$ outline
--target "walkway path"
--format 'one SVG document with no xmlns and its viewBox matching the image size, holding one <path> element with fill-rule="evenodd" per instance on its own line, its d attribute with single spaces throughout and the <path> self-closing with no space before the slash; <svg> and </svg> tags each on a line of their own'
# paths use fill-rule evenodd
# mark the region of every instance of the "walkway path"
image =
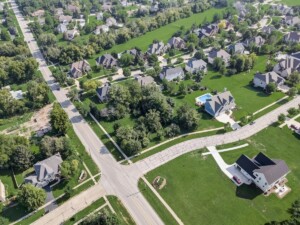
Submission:
<svg viewBox="0 0 300 225">
<path fill-rule="evenodd" d="M 235 150 L 249 146 L 249 144 L 247 143 L 242 145 L 229 148 L 220 150 L 217 150 L 217 152 L 222 153 L 220 152 L 225 152 Z M 208 152 L 202 153 L 203 156 L 208 155 L 212 154 L 211 153 L 210 151 Z"/>
</svg>

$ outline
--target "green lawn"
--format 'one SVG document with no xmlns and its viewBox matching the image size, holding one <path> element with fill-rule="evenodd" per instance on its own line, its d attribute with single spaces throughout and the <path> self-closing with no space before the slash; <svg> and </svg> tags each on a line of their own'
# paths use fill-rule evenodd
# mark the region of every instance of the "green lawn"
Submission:
<svg viewBox="0 0 300 225">
<path fill-rule="evenodd" d="M 28 112 L 30 113 L 26 113 L 21 116 L 16 116 L 5 119 L 0 119 L 0 131 L 2 131 L 8 128 L 12 129 L 17 128 L 22 124 L 28 121 L 29 121 L 33 114 L 32 112 Z"/>
<path fill-rule="evenodd" d="M 280 92 L 276 92 L 271 95 L 265 94 L 261 89 L 252 87 L 251 82 L 253 78 L 256 71 L 264 72 L 266 64 L 267 58 L 266 56 L 259 56 L 254 67 L 250 72 L 246 72 L 235 75 L 229 76 L 223 76 L 215 72 L 209 71 L 202 81 L 202 85 L 207 86 L 211 90 L 223 91 L 225 88 L 231 92 L 239 109 L 234 111 L 234 115 L 237 120 L 244 116 L 254 112 L 270 104 L 283 97 L 285 95 Z"/>
<path fill-rule="evenodd" d="M 298 0 L 281 0 L 281 3 L 291 6 L 299 6 L 300 4 Z"/>
<path fill-rule="evenodd" d="M 116 212 L 116 216 L 119 218 L 120 224 L 121 225 L 135 225 L 135 223 L 133 219 L 130 214 L 129 214 L 127 210 L 119 199 L 115 196 L 107 196 L 107 198 L 110 203 L 112 207 L 115 211 Z"/>
<path fill-rule="evenodd" d="M 33 222 L 37 220 L 44 215 L 45 211 L 44 209 L 41 209 L 31 216 L 15 224 L 18 225 L 29 225 L 33 223 Z"/>
<path fill-rule="evenodd" d="M 237 188 L 220 170 L 212 157 L 208 156 L 205 160 L 201 155 L 201 151 L 196 151 L 182 156 L 152 171 L 146 175 L 150 183 L 158 175 L 166 178 L 167 182 L 166 187 L 159 191 L 161 195 L 181 219 L 184 224 L 220 224 L 243 225 L 263 224 L 274 219 L 280 221 L 289 218 L 287 211 L 292 202 L 299 198 L 300 192 L 299 186 L 300 184 L 300 162 L 299 145 L 300 137 L 294 135 L 288 128 L 282 129 L 275 127 L 269 127 L 249 139 L 250 146 L 238 150 L 222 153 L 224 160 L 228 163 L 232 163 L 243 153 L 251 157 L 262 151 L 272 158 L 279 158 L 285 160 L 292 172 L 287 177 L 289 181 L 287 185 L 293 189 L 288 195 L 281 200 L 274 195 L 267 197 L 258 194 L 255 188 L 244 186 Z M 157 206 L 151 199 L 150 203 L 161 213 L 161 206 Z M 247 219 L 245 221 L 245 215 L 247 215 Z"/>
<path fill-rule="evenodd" d="M 296 120 L 296 121 L 300 122 L 300 118 L 299 116 Z"/>
<path fill-rule="evenodd" d="M 7 197 L 11 197 L 17 194 L 17 187 L 14 182 L 12 171 L 9 169 L 1 169 L 0 172 L 0 179 L 3 184 L 4 184 L 6 191 L 6 195 Z"/>
<path fill-rule="evenodd" d="M 113 51 L 120 52 L 130 49 L 136 46 L 140 48 L 142 51 L 146 51 L 148 47 L 152 42 L 154 39 L 161 40 L 167 42 L 170 37 L 184 25 L 185 29 L 189 29 L 192 25 L 193 24 L 200 24 L 205 20 L 203 19 L 207 19 L 207 21 L 211 21 L 215 13 L 223 11 L 225 9 L 220 9 L 212 8 L 202 13 L 194 14 L 191 17 L 182 19 L 179 20 L 162 27 L 157 29 L 153 31 L 147 32 L 146 34 L 136 38 L 134 38 L 123 44 L 117 45 L 110 49 L 104 51 L 109 53 Z M 99 54 L 102 55 L 103 53 Z"/>
<path fill-rule="evenodd" d="M 64 223 L 64 225 L 71 225 L 75 223 L 81 219 L 87 216 L 94 211 L 100 207 L 105 204 L 105 200 L 102 198 L 101 198 L 97 200 L 92 204 L 79 212 L 71 218 Z"/>
</svg>

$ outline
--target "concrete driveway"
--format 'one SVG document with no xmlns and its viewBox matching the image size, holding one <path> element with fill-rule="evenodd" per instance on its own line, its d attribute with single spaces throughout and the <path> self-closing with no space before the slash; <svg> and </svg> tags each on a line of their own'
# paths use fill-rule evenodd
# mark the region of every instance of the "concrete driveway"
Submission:
<svg viewBox="0 0 300 225">
<path fill-rule="evenodd" d="M 225 124 L 229 123 L 230 124 L 232 129 L 235 130 L 239 129 L 240 127 L 238 123 L 231 118 L 232 112 L 231 110 L 229 113 L 230 114 L 223 113 L 220 115 L 216 117 L 216 120 L 220 122 Z"/>
<path fill-rule="evenodd" d="M 45 190 L 46 194 L 46 203 L 47 203 L 54 200 L 55 199 L 52 192 L 51 188 L 49 185 L 43 188 Z M 55 201 L 45 207 L 45 212 L 47 213 L 53 210 L 58 207 L 58 206 Z"/>
</svg>

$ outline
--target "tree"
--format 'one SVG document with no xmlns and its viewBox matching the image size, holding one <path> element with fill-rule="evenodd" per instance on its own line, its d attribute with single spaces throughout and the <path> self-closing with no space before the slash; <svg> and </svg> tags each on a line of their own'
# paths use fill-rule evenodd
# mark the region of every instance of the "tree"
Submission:
<svg viewBox="0 0 300 225">
<path fill-rule="evenodd" d="M 134 60 L 134 56 L 130 54 L 126 53 L 124 53 L 119 60 L 120 63 L 122 67 L 126 67 L 130 66 L 133 62 Z"/>
<path fill-rule="evenodd" d="M 131 74 L 131 70 L 128 68 L 123 68 L 123 74 L 125 77 L 129 77 Z"/>
<path fill-rule="evenodd" d="M 152 109 L 146 114 L 145 121 L 147 126 L 150 132 L 159 132 L 157 131 L 162 130 L 162 126 L 160 120 L 160 113 L 154 109 L 152 111 Z"/>
<path fill-rule="evenodd" d="M 231 124 L 229 122 L 224 125 L 224 130 L 227 132 L 231 130 Z"/>
<path fill-rule="evenodd" d="M 83 88 L 86 92 L 95 91 L 97 87 L 101 86 L 102 84 L 102 82 L 98 80 L 87 80 L 89 81 L 85 81 L 83 84 Z"/>
<path fill-rule="evenodd" d="M 27 146 L 21 145 L 16 147 L 12 155 L 11 161 L 13 168 L 14 168 L 19 171 L 23 171 L 27 169 L 32 166 L 33 162 L 33 157 L 34 159 L 32 152 L 29 150 L 28 150 Z"/>
<path fill-rule="evenodd" d="M 74 151 L 71 146 L 70 139 L 69 139 L 66 137 L 58 137 L 60 138 L 54 137 L 46 136 L 41 140 L 40 145 L 40 150 L 43 157 L 47 158 L 57 153 L 60 153 L 64 160 L 70 156 L 74 153 Z"/>
<path fill-rule="evenodd" d="M 39 83 L 35 81 L 31 81 L 28 83 L 27 90 L 27 95 L 33 108 L 40 108 L 49 102 L 49 98 L 48 93 L 49 93 L 49 89 L 48 85 L 44 82 Z"/>
<path fill-rule="evenodd" d="M 276 91 L 277 88 L 275 83 L 273 82 L 269 82 L 271 83 L 267 84 L 266 88 L 266 92 L 270 94 Z"/>
<path fill-rule="evenodd" d="M 283 123 L 286 119 L 286 118 L 285 114 L 281 113 L 278 117 L 278 121 L 279 123 Z"/>
<path fill-rule="evenodd" d="M 11 39 L 9 32 L 5 29 L 2 29 L 0 33 L 0 37 L 2 41 L 10 41 Z"/>
<path fill-rule="evenodd" d="M 290 78 L 288 78 L 292 85 L 295 86 L 300 83 L 300 73 L 296 71 L 292 73 L 289 77 Z"/>
<path fill-rule="evenodd" d="M 52 127 L 53 130 L 59 134 L 66 134 L 67 131 L 70 126 L 70 124 L 68 116 L 64 110 L 62 109 L 58 103 L 54 103 L 53 108 L 50 114 L 50 123 Z"/>
<path fill-rule="evenodd" d="M 299 90 L 295 87 L 293 87 L 289 89 L 287 95 L 288 93 L 289 97 L 293 97 L 297 95 L 298 91 Z"/>
<path fill-rule="evenodd" d="M 77 88 L 72 88 L 72 90 L 71 88 L 67 94 L 67 97 L 70 98 L 71 101 L 78 101 L 79 99 L 79 93 Z"/>
<path fill-rule="evenodd" d="M 164 132 L 166 136 L 171 138 L 174 137 L 180 133 L 180 127 L 176 124 L 172 123 L 171 125 L 165 128 Z"/>
<path fill-rule="evenodd" d="M 77 159 L 73 159 L 71 160 L 67 160 L 63 161 L 63 163 L 61 165 L 61 175 L 67 179 L 69 179 L 77 173 L 79 168 L 79 161 Z"/>
<path fill-rule="evenodd" d="M 197 128 L 199 121 L 198 115 L 195 109 L 192 108 L 187 105 L 182 105 L 184 106 L 179 107 L 177 111 L 177 113 L 178 123 L 181 128 L 187 130 L 192 130 L 196 128 Z"/>
<path fill-rule="evenodd" d="M 23 206 L 30 211 L 32 211 L 36 209 L 44 204 L 46 199 L 46 194 L 44 190 L 40 188 L 34 186 L 30 184 L 24 184 L 18 193 L 17 198 L 19 203 Z"/>
<path fill-rule="evenodd" d="M 298 114 L 299 110 L 293 107 L 291 108 L 290 109 L 289 107 L 288 112 L 290 116 L 294 116 Z"/>
<path fill-rule="evenodd" d="M 218 57 L 216 57 L 213 62 L 213 68 L 217 71 L 219 71 L 221 68 L 223 64 L 224 63 L 222 59 Z"/>
<path fill-rule="evenodd" d="M 180 95 L 186 95 L 187 93 L 187 89 L 186 85 L 182 82 L 180 82 L 178 91 Z"/>
<path fill-rule="evenodd" d="M 247 116 L 245 116 L 241 118 L 241 123 L 242 125 L 246 125 L 249 121 Z"/>
</svg>

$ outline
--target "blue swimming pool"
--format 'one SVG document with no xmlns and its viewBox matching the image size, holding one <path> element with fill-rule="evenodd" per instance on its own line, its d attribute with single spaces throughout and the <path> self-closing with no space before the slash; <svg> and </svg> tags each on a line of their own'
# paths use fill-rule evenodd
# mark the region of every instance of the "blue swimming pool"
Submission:
<svg viewBox="0 0 300 225">
<path fill-rule="evenodd" d="M 195 101 L 196 99 L 196 104 L 198 105 L 202 105 L 207 101 L 205 100 L 211 99 L 212 95 L 210 93 L 206 93 L 208 94 L 205 94 L 196 98 Z"/>
</svg>

